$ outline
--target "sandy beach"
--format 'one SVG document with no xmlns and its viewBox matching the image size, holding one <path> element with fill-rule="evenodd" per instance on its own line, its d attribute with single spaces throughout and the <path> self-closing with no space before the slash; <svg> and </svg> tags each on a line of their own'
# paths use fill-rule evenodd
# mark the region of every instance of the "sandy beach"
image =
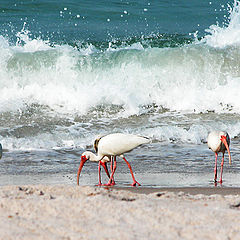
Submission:
<svg viewBox="0 0 240 240">
<path fill-rule="evenodd" d="M 50 185 L 27 185 L 23 186 L 0 186 L 0 239 L 10 240 L 25 239 L 110 239 L 219 239 L 240 239 L 240 189 L 236 188 L 186 188 L 178 189 L 130 188 L 103 188 L 86 186 Z"/>
</svg>

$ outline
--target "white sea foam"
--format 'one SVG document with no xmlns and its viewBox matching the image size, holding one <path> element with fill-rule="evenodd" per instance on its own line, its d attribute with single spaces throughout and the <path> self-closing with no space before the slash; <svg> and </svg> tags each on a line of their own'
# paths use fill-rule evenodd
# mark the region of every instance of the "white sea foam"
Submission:
<svg viewBox="0 0 240 240">
<path fill-rule="evenodd" d="M 56 150 L 65 148 L 68 149 L 78 149 L 81 151 L 87 148 L 92 148 L 95 137 L 99 135 L 99 131 L 94 130 L 90 131 L 77 129 L 73 130 L 65 127 L 62 131 L 58 131 L 46 133 L 41 133 L 35 136 L 22 138 L 12 137 L 5 137 L 0 140 L 5 149 L 12 150 L 40 150 L 51 149 Z M 206 140 L 209 132 L 216 129 L 216 122 L 212 121 L 213 122 L 205 123 L 193 124 L 188 128 L 175 125 L 169 125 L 158 127 L 152 125 L 151 127 L 137 128 L 133 130 L 129 129 L 122 129 L 120 125 L 119 128 L 114 128 L 115 131 L 137 134 L 150 137 L 154 141 L 181 144 L 181 143 L 188 144 L 206 144 Z M 217 129 L 227 130 L 231 138 L 232 139 L 240 135 L 240 123 L 236 122 L 230 123 L 230 122 L 218 121 L 217 125 Z M 101 135 L 109 134 L 113 129 L 107 130 L 101 131 Z"/>
<path fill-rule="evenodd" d="M 229 3 L 228 6 L 228 16 L 226 16 L 226 22 L 222 28 L 218 25 L 211 25 L 206 31 L 208 34 L 203 38 L 201 42 L 205 42 L 212 47 L 223 48 L 231 46 L 238 46 L 239 48 L 240 42 L 240 4 L 238 0 L 234 0 L 232 7 Z"/>
<path fill-rule="evenodd" d="M 23 106 L 35 103 L 49 106 L 57 111 L 65 113 L 73 112 L 84 115 L 91 107 L 95 107 L 100 104 L 112 104 L 123 105 L 125 109 L 125 115 L 138 114 L 142 105 L 156 103 L 172 110 L 185 111 L 204 111 L 208 110 L 223 111 L 224 106 L 231 105 L 234 112 L 240 112 L 240 104 L 238 98 L 238 94 L 240 87 L 237 74 L 239 64 L 231 59 L 236 54 L 231 50 L 226 58 L 225 53 L 220 53 L 201 47 L 190 46 L 178 49 L 150 49 L 131 54 L 131 52 L 120 54 L 115 59 L 111 56 L 115 62 L 109 61 L 104 55 L 99 58 L 101 66 L 99 67 L 95 59 L 88 55 L 85 60 L 76 50 L 63 47 L 55 51 L 48 65 L 33 58 L 33 64 L 28 62 L 28 57 L 32 59 L 31 55 L 24 57 L 13 52 L 11 56 L 7 55 L 4 62 L 1 74 L 1 99 L 0 111 L 15 111 Z M 226 66 L 227 60 L 232 65 Z"/>
<path fill-rule="evenodd" d="M 189 128 L 185 128 L 180 126 L 174 125 L 170 125 L 152 128 L 146 128 L 141 130 L 137 130 L 138 132 L 142 130 L 142 134 L 151 137 L 152 139 L 164 142 L 189 143 L 187 144 L 199 144 L 206 143 L 209 132 L 213 130 L 217 130 L 222 129 L 226 130 L 232 138 L 237 137 L 240 133 L 240 123 L 238 122 L 229 123 L 229 122 L 225 123 L 220 121 L 217 122 L 217 129 L 216 128 L 216 121 L 211 121 L 213 122 L 206 123 L 192 124 Z"/>
</svg>

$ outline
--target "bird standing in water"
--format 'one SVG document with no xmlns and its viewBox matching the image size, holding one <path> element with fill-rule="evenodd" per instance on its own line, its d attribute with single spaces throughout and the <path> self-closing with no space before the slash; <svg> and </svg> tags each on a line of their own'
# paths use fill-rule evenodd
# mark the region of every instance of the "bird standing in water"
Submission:
<svg viewBox="0 0 240 240">
<path fill-rule="evenodd" d="M 224 155 L 226 150 L 228 151 L 229 159 L 229 163 L 231 166 L 231 157 L 229 148 L 230 142 L 230 138 L 227 132 L 221 131 L 213 131 L 211 132 L 210 132 L 207 139 L 208 146 L 214 153 L 215 151 L 215 165 L 214 174 L 215 172 L 214 178 L 215 184 L 217 181 L 217 163 L 218 153 L 221 152 L 222 152 L 223 156 L 222 155 L 221 169 L 221 173 L 219 181 L 219 183 L 222 183 L 222 179 L 224 160 Z"/>
<path fill-rule="evenodd" d="M 149 143 L 150 139 L 148 138 L 136 135 L 119 133 L 114 133 L 102 137 L 98 140 L 97 147 L 97 155 L 93 154 L 93 153 L 88 151 L 83 153 L 81 157 L 81 161 L 79 167 L 77 175 L 77 183 L 79 186 L 79 178 L 80 174 L 85 162 L 88 160 L 93 161 L 100 161 L 106 157 L 111 161 L 111 157 L 114 157 L 114 164 L 111 175 L 109 181 L 106 185 L 112 185 L 113 179 L 114 174 L 116 169 L 116 157 L 119 156 L 126 162 L 130 170 L 133 180 L 132 186 L 136 186 L 136 184 L 140 185 L 136 180 L 133 173 L 131 166 L 124 156 L 123 154 L 129 152 L 135 148 L 143 144 Z M 100 171 L 99 174 L 100 176 Z"/>
</svg>

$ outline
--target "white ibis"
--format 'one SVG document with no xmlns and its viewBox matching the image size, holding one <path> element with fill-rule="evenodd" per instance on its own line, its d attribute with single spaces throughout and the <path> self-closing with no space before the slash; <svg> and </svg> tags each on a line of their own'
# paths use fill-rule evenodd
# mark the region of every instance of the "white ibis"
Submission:
<svg viewBox="0 0 240 240">
<path fill-rule="evenodd" d="M 224 155 L 226 150 L 228 151 L 229 159 L 229 163 L 231 166 L 231 157 L 229 148 L 230 142 L 230 138 L 227 132 L 219 131 L 213 131 L 211 132 L 210 132 L 207 139 L 209 149 L 210 148 L 214 153 L 215 151 L 215 168 L 214 170 L 215 176 L 214 178 L 216 184 L 217 180 L 217 163 L 218 153 L 221 152 L 222 152 L 223 156 L 222 155 L 221 169 L 221 173 L 219 183 L 222 183 L 222 177 L 224 161 Z"/>
<path fill-rule="evenodd" d="M 149 143 L 150 139 L 148 138 L 136 135 L 119 133 L 113 133 L 99 138 L 97 145 L 97 155 L 93 154 L 93 153 L 88 151 L 83 153 L 81 157 L 81 161 L 79 167 L 77 175 L 77 183 L 79 186 L 79 178 L 80 174 L 85 162 L 88 160 L 93 161 L 101 161 L 105 158 L 108 162 L 112 156 L 113 158 L 114 156 L 114 164 L 111 175 L 109 181 L 107 185 L 112 185 L 113 177 L 114 174 L 116 169 L 116 156 L 120 156 L 127 164 L 130 170 L 132 177 L 133 181 L 132 186 L 136 186 L 136 184 L 140 185 L 136 180 L 133 173 L 131 166 L 124 156 L 123 154 L 129 152 L 135 148 L 143 144 Z M 100 166 L 101 162 L 100 164 L 99 162 L 99 168 Z M 99 170 L 99 174 L 100 176 L 100 172 Z M 105 171 L 107 172 L 106 168 Z"/>
</svg>

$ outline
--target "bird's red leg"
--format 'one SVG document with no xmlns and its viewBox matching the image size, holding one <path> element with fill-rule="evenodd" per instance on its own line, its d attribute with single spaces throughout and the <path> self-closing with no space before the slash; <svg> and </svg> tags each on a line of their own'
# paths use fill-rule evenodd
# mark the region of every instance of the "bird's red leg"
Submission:
<svg viewBox="0 0 240 240">
<path fill-rule="evenodd" d="M 127 164 L 131 173 L 133 181 L 134 182 L 130 185 L 135 186 L 136 186 L 137 183 L 140 187 L 141 185 L 141 184 L 137 182 L 134 176 L 131 166 L 128 161 L 127 161 L 125 157 L 123 157 L 123 159 Z"/>
<path fill-rule="evenodd" d="M 116 155 L 114 158 L 114 163 L 113 170 L 111 174 L 111 176 L 108 183 L 104 185 L 108 186 L 111 186 L 112 184 L 113 176 L 115 172 L 116 168 Z"/>
<path fill-rule="evenodd" d="M 113 172 L 113 157 L 111 155 L 111 172 Z M 115 185 L 114 176 L 112 179 L 111 185 Z"/>
<path fill-rule="evenodd" d="M 108 177 L 110 178 L 110 175 L 107 167 L 107 163 L 103 163 L 101 162 L 102 167 L 103 166 Z M 115 185 L 114 178 L 112 178 L 112 180 L 111 185 Z M 112 168 L 111 171 L 112 173 Z"/>
<path fill-rule="evenodd" d="M 223 172 L 224 158 L 224 152 L 223 155 L 221 165 L 221 173 L 219 183 L 222 184 L 222 176 Z"/>
<path fill-rule="evenodd" d="M 217 181 L 217 159 L 218 155 L 219 154 L 215 153 L 215 165 L 214 172 L 215 176 L 214 174 L 214 180 L 216 184 Z"/>
<path fill-rule="evenodd" d="M 99 181 L 98 185 L 96 186 L 102 186 L 101 179 L 101 161 L 99 161 L 98 167 Z"/>
<path fill-rule="evenodd" d="M 113 170 L 113 157 L 111 155 L 111 173 Z"/>
<path fill-rule="evenodd" d="M 110 175 L 108 170 L 107 165 L 105 162 L 101 162 L 100 160 L 101 167 L 102 165 L 103 167 L 104 168 L 106 173 L 108 177 L 109 179 L 110 177 Z"/>
<path fill-rule="evenodd" d="M 99 161 L 98 172 L 99 170 L 99 184 L 96 186 L 102 186 L 101 179 L 101 166 L 103 166 L 103 169 L 104 167 L 106 173 L 109 178 L 110 178 L 110 176 L 107 166 L 106 162 Z M 111 186 L 112 185 L 116 184 L 115 183 L 113 179 Z"/>
</svg>

